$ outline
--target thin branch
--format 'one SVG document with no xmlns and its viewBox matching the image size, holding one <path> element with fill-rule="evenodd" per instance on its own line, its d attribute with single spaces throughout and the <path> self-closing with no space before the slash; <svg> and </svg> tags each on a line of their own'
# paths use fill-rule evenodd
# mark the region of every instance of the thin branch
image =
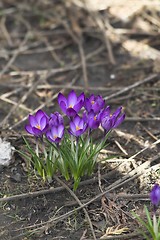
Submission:
<svg viewBox="0 0 160 240">
<path fill-rule="evenodd" d="M 128 86 L 123 88 L 123 89 L 116 92 L 107 97 L 103 98 L 106 100 L 108 100 L 112 98 L 116 97 L 129 91 L 145 83 L 147 83 L 157 78 L 158 76 L 158 74 L 153 74 L 148 77 L 142 80 L 136 82 Z"/>
<path fill-rule="evenodd" d="M 25 36 L 25 37 L 21 43 L 19 47 L 14 53 L 12 57 L 10 59 L 6 65 L 0 73 L 0 80 L 2 76 L 7 70 L 8 70 L 15 60 L 21 51 L 21 49 L 26 43 L 28 39 L 29 35 L 28 32 Z"/>
<path fill-rule="evenodd" d="M 21 99 L 20 99 L 16 105 L 14 105 L 7 115 L 2 121 L 0 124 L 0 127 L 3 127 L 6 123 L 9 118 L 17 109 L 22 103 L 24 103 L 28 96 L 34 91 L 35 91 L 36 88 L 38 84 L 46 78 L 47 78 L 47 76 L 43 76 L 43 75 L 38 79 L 39 80 L 35 82 L 31 87 L 26 94 L 23 95 Z"/>
</svg>

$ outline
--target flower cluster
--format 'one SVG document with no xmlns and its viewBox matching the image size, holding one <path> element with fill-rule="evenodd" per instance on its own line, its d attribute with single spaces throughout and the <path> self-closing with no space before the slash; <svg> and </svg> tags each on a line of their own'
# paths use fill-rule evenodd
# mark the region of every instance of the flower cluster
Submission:
<svg viewBox="0 0 160 240">
<path fill-rule="evenodd" d="M 29 124 L 25 126 L 26 131 L 36 137 L 36 151 L 33 150 L 25 139 L 24 139 L 31 156 L 32 166 L 34 166 L 34 170 L 45 180 L 52 181 L 52 177 L 57 170 L 68 180 L 73 177 L 74 181 L 74 190 L 76 190 L 83 175 L 88 175 L 92 174 L 100 151 L 105 147 L 105 143 L 109 132 L 123 122 L 125 115 L 122 111 L 122 107 L 119 107 L 115 112 L 111 114 L 110 107 L 105 105 L 105 102 L 101 95 L 96 96 L 92 94 L 90 97 L 86 97 L 84 93 L 81 93 L 78 97 L 72 89 L 67 98 L 60 92 L 58 96 L 58 103 L 62 111 L 69 119 L 69 127 L 65 127 L 64 123 L 64 119 L 59 112 L 55 112 L 49 115 L 47 115 L 43 110 L 39 110 L 33 115 L 29 115 Z M 99 127 L 100 125 L 104 130 L 104 137 L 98 142 L 94 143 L 91 134 L 91 132 Z"/>
<path fill-rule="evenodd" d="M 72 90 L 69 94 L 67 99 L 62 93 L 59 93 L 58 98 L 58 103 L 63 113 L 67 115 L 70 120 L 68 132 L 72 135 L 76 137 L 80 136 L 88 130 L 90 133 L 93 129 L 97 129 L 100 125 L 104 130 L 104 134 L 108 133 L 112 129 L 117 127 L 123 122 L 125 115 L 122 111 L 122 107 L 119 107 L 112 115 L 110 110 L 110 106 L 105 106 L 105 100 L 100 95 L 96 96 L 92 94 L 88 99 L 83 92 L 77 97 L 76 93 Z M 37 137 L 41 137 L 45 134 L 48 140 L 58 144 L 64 136 L 64 129 L 65 131 L 64 122 L 62 115 L 58 112 L 53 113 L 49 116 L 44 112 L 42 110 L 38 110 L 35 115 L 29 115 L 29 124 L 25 128 L 27 132 Z M 79 114 L 81 109 L 84 109 L 81 117 Z"/>
</svg>

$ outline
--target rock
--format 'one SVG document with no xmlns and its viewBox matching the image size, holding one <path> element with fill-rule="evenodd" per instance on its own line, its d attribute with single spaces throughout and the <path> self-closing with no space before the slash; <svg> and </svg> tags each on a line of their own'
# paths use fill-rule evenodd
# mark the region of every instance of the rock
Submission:
<svg viewBox="0 0 160 240">
<path fill-rule="evenodd" d="M 11 144 L 10 142 L 3 140 L 0 138 L 0 166 L 8 166 L 10 163 L 15 149 Z"/>
<path fill-rule="evenodd" d="M 16 173 L 14 174 L 13 174 L 10 176 L 11 180 L 15 181 L 16 182 L 21 182 L 22 178 L 20 173 Z"/>
</svg>

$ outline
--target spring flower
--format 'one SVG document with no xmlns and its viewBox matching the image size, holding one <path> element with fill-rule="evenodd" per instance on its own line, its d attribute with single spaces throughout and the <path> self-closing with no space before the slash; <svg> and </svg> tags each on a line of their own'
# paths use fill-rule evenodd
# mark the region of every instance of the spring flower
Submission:
<svg viewBox="0 0 160 240">
<path fill-rule="evenodd" d="M 108 105 L 101 113 L 101 124 L 105 131 L 107 132 L 112 129 L 117 127 L 123 122 L 125 118 L 125 114 L 121 114 L 122 107 L 120 107 L 112 114 L 110 114 L 110 108 Z"/>
<path fill-rule="evenodd" d="M 93 93 L 90 97 L 85 99 L 85 108 L 89 113 L 92 109 L 94 113 L 96 113 L 100 112 L 100 111 L 103 107 L 104 109 L 105 101 L 100 95 L 96 96 L 95 96 Z"/>
<path fill-rule="evenodd" d="M 85 132 L 87 128 L 87 124 L 83 118 L 79 117 L 79 115 L 76 115 L 72 120 L 70 123 L 70 127 L 69 132 L 72 136 L 73 135 L 77 137 L 81 135 Z"/>
<path fill-rule="evenodd" d="M 99 127 L 101 118 L 101 113 L 97 114 L 96 115 L 92 109 L 89 113 L 85 112 L 83 114 L 83 119 L 86 120 L 84 121 L 88 123 L 88 127 L 91 129 L 97 129 Z"/>
<path fill-rule="evenodd" d="M 58 143 L 60 142 L 64 134 L 64 126 L 65 125 L 61 124 L 57 126 L 52 126 L 51 129 L 46 132 L 46 137 L 47 137 L 49 141 L 53 142 Z"/>
<path fill-rule="evenodd" d="M 52 126 L 57 126 L 61 124 L 64 124 L 64 121 L 62 115 L 58 112 L 56 112 L 50 115 L 49 125 Z"/>
<path fill-rule="evenodd" d="M 47 130 L 48 128 L 48 120 L 49 118 L 46 113 L 41 110 L 39 110 L 34 114 L 36 115 L 29 115 L 29 125 L 27 125 L 25 126 L 25 130 L 29 133 L 38 137 L 42 136 Z"/>
<path fill-rule="evenodd" d="M 155 184 L 151 191 L 150 196 L 151 201 L 153 205 L 157 207 L 159 205 L 160 201 L 160 185 L 156 184 Z"/>
<path fill-rule="evenodd" d="M 85 97 L 84 93 L 81 93 L 77 98 L 77 96 L 73 89 L 69 94 L 67 99 L 62 93 L 59 93 L 58 98 L 58 102 L 61 109 L 66 115 L 70 117 L 74 117 L 80 110 L 83 107 L 84 103 Z"/>
</svg>

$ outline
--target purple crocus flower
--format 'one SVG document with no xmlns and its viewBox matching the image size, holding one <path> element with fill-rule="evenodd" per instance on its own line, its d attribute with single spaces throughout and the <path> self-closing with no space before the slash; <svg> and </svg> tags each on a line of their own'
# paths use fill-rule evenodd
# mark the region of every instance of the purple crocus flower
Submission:
<svg viewBox="0 0 160 240">
<path fill-rule="evenodd" d="M 48 124 L 49 118 L 46 113 L 41 110 L 39 110 L 34 114 L 36 115 L 29 115 L 29 125 L 26 125 L 25 128 L 27 132 L 38 137 L 42 136 L 47 130 L 48 128 Z"/>
<path fill-rule="evenodd" d="M 56 112 L 50 115 L 49 125 L 52 126 L 58 126 L 65 123 L 64 122 L 62 115 L 58 112 Z"/>
<path fill-rule="evenodd" d="M 150 193 L 150 197 L 152 204 L 156 207 L 159 205 L 160 201 L 160 185 L 159 184 L 155 184 Z"/>
<path fill-rule="evenodd" d="M 69 94 L 67 99 L 62 93 L 59 93 L 58 98 L 58 102 L 61 109 L 66 115 L 70 117 L 74 117 L 80 110 L 83 107 L 84 103 L 85 97 L 84 93 L 81 93 L 77 98 L 77 96 L 73 89 Z"/>
<path fill-rule="evenodd" d="M 125 118 L 125 114 L 121 114 L 122 107 L 117 108 L 117 110 L 112 114 L 110 114 L 110 108 L 108 105 L 101 113 L 101 124 L 105 131 L 107 132 L 112 129 L 117 127 L 123 122 Z"/>
<path fill-rule="evenodd" d="M 87 124 L 83 118 L 82 118 L 78 115 L 76 115 L 72 120 L 70 123 L 70 129 L 68 130 L 70 134 L 75 136 L 78 137 L 83 134 L 86 130 L 87 128 Z"/>
<path fill-rule="evenodd" d="M 93 93 L 90 97 L 85 99 L 85 107 L 88 112 L 90 112 L 92 109 L 94 113 L 96 113 L 100 112 L 100 110 L 104 108 L 105 102 L 105 100 L 100 95 L 96 96 L 95 96 Z"/>
<path fill-rule="evenodd" d="M 101 114 L 99 113 L 97 114 L 96 115 L 92 109 L 89 113 L 85 112 L 83 114 L 83 118 L 88 125 L 89 128 L 92 129 L 97 129 L 99 127 L 101 118 Z"/>
<path fill-rule="evenodd" d="M 51 129 L 46 132 L 46 137 L 47 137 L 49 141 L 54 142 L 57 144 L 60 142 L 64 134 L 64 126 L 65 125 L 61 124 L 57 126 L 52 126 Z"/>
</svg>

